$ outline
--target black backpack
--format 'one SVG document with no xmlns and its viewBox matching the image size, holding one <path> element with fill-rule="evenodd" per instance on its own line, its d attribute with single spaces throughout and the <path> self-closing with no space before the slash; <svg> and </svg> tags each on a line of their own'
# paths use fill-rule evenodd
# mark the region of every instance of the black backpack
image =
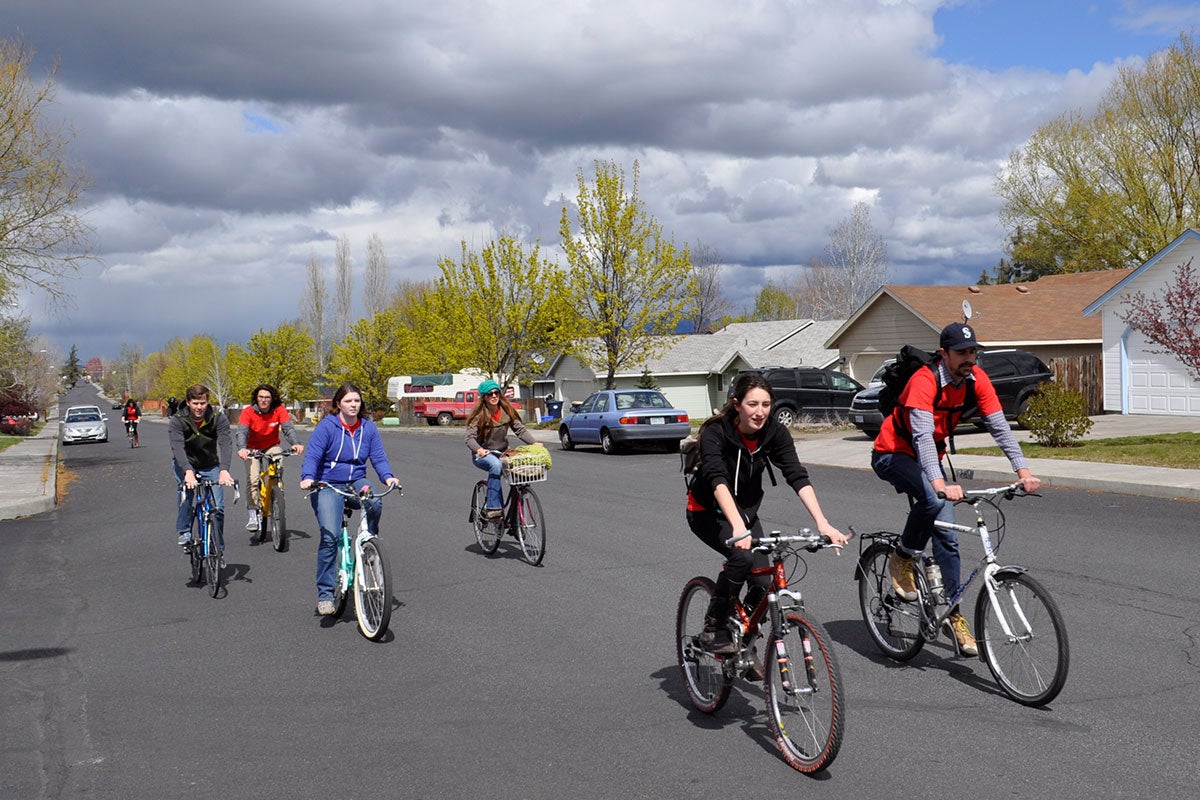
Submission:
<svg viewBox="0 0 1200 800">
<path fill-rule="evenodd" d="M 910 345 L 904 345 L 893 362 L 886 367 L 881 377 L 882 383 L 878 396 L 878 409 L 884 417 L 891 415 L 898 404 L 899 399 L 912 376 L 921 368 L 928 368 L 936 372 L 941 356 Z M 960 418 L 963 412 L 973 408 L 976 404 L 974 380 L 967 381 L 967 388 L 962 405 L 949 408 L 944 408 L 940 405 L 943 389 L 939 382 L 934 401 L 934 409 L 941 411 L 957 412 Z M 908 429 L 907 421 L 902 414 L 895 421 L 897 432 L 911 439 L 911 433 Z M 955 452 L 952 432 L 949 438 L 951 454 Z"/>
</svg>

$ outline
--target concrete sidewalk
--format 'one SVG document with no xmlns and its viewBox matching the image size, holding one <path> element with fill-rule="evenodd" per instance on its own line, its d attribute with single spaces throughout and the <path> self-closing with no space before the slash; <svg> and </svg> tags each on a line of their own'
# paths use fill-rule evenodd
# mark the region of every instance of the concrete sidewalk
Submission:
<svg viewBox="0 0 1200 800">
<path fill-rule="evenodd" d="M 1200 470 L 1158 468 L 1051 459 L 1031 459 L 1031 469 L 1047 486 L 1105 491 L 1154 497 L 1200 499 Z M 52 410 L 51 419 L 39 434 L 0 452 L 0 521 L 41 513 L 54 508 L 57 485 L 57 468 L 60 426 L 56 410 Z M 869 470 L 871 441 L 858 432 L 837 431 L 826 433 L 796 433 L 797 447 L 802 463 Z M 1106 415 L 1094 418 L 1094 427 L 1086 438 L 1098 439 L 1159 433 L 1200 432 L 1200 418 L 1190 417 Z M 1005 458 L 961 455 L 950 457 L 959 478 L 1001 483 L 1015 479 Z M 964 428 L 956 438 L 958 448 L 981 447 L 993 444 L 989 434 Z M 558 436 L 551 430 L 537 430 L 537 438 L 552 446 Z M 1026 431 L 1016 431 L 1019 441 L 1030 440 Z M 429 429 L 432 434 L 443 429 Z"/>
</svg>

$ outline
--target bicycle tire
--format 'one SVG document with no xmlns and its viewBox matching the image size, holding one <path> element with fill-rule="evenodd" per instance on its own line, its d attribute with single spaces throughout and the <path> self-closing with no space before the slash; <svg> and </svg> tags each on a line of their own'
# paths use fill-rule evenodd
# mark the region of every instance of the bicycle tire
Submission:
<svg viewBox="0 0 1200 800">
<path fill-rule="evenodd" d="M 707 652 L 699 645 L 697 638 L 704 628 L 704 621 L 711 599 L 715 593 L 715 583 L 707 577 L 697 576 L 685 585 L 678 604 L 676 624 L 676 646 L 677 660 L 689 700 L 696 709 L 704 713 L 712 714 L 721 709 L 729 698 L 733 681 L 733 673 L 724 668 L 723 658 Z"/>
<path fill-rule="evenodd" d="M 518 506 L 514 523 L 523 559 L 532 566 L 539 566 L 544 559 L 546 548 L 546 533 L 543 510 L 538 497 L 531 487 L 519 487 L 518 492 Z"/>
<path fill-rule="evenodd" d="M 204 564 L 205 578 L 210 596 L 214 598 L 218 596 L 221 585 L 221 572 L 220 562 L 221 558 L 213 532 L 211 518 L 204 525 L 205 534 L 204 551 Z"/>
<path fill-rule="evenodd" d="M 895 595 L 886 565 L 893 548 L 886 543 L 876 543 L 867 548 L 860 558 L 857 570 L 860 609 L 871 639 L 884 654 L 893 660 L 906 661 L 914 657 L 924 646 L 925 640 L 921 633 L 921 614 L 917 603 L 903 601 Z"/>
<path fill-rule="evenodd" d="M 1029 706 L 1042 706 L 1053 700 L 1063 688 L 1069 668 L 1069 645 L 1064 621 L 1056 604 L 1041 584 L 1024 572 L 1002 570 L 996 573 L 997 598 L 1016 640 L 1011 640 L 1005 635 L 997 609 L 984 586 L 976 603 L 976 629 L 980 653 L 1002 690 L 1016 702 Z"/>
<path fill-rule="evenodd" d="M 199 585 L 203 575 L 203 566 L 201 549 L 198 538 L 193 534 L 192 542 L 188 549 L 191 573 L 190 582 L 193 585 Z"/>
<path fill-rule="evenodd" d="M 376 536 L 362 541 L 361 551 L 356 562 L 356 572 L 354 584 L 355 611 L 359 629 L 364 637 L 373 641 L 379 641 L 387 632 L 392 610 L 392 589 L 389 562 L 381 543 Z"/>
<path fill-rule="evenodd" d="M 474 534 L 479 545 L 483 552 L 488 555 L 494 554 L 498 548 L 502 534 L 501 522 L 486 519 L 485 511 L 487 484 L 486 480 L 481 480 L 475 485 L 472 495 L 470 517 Z"/>
<path fill-rule="evenodd" d="M 286 524 L 284 491 L 281 480 L 272 488 L 271 507 L 269 520 L 270 532 L 273 547 L 276 552 L 283 552 L 287 550 L 289 545 Z"/>
<path fill-rule="evenodd" d="M 826 768 L 836 759 L 844 733 L 845 700 L 842 694 L 840 671 L 827 634 L 819 623 L 811 621 L 794 611 L 783 614 L 783 632 L 772 631 L 763 654 L 766 711 L 770 728 L 778 748 L 789 766 L 803 773 L 812 773 Z"/>
</svg>

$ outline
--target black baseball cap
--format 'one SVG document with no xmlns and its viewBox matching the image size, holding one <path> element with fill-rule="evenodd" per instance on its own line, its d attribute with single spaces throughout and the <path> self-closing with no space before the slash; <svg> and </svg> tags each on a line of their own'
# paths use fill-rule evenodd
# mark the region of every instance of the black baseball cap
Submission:
<svg viewBox="0 0 1200 800">
<path fill-rule="evenodd" d="M 951 350 L 958 351 L 978 347 L 978 343 L 976 339 L 974 330 L 967 324 L 956 322 L 946 326 L 942 331 L 940 337 L 940 347 L 945 350 Z"/>
</svg>

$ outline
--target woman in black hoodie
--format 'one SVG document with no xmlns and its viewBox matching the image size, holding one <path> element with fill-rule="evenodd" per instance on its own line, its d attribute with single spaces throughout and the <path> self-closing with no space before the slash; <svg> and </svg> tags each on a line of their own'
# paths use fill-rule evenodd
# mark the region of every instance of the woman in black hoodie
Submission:
<svg viewBox="0 0 1200 800">
<path fill-rule="evenodd" d="M 763 497 L 762 476 L 772 463 L 785 481 L 797 494 L 816 524 L 817 533 L 839 546 L 849 539 L 832 526 L 823 514 L 807 472 L 797 457 L 795 444 L 787 429 L 776 422 L 771 412 L 774 391 L 760 373 L 748 372 L 737 378 L 731 398 L 722 411 L 702 424 L 699 435 L 700 461 L 697 475 L 688 490 L 687 518 L 690 529 L 703 542 L 727 558 L 716 584 L 716 591 L 706 615 L 705 628 L 698 641 L 712 653 L 733 653 L 736 649 L 726 624 L 732 601 L 738 596 L 753 567 L 768 564 L 765 555 L 751 553 L 751 538 L 763 535 L 758 513 Z M 765 591 L 767 579 L 761 587 L 755 587 L 750 591 Z M 725 543 L 736 538 L 732 546 Z"/>
</svg>

